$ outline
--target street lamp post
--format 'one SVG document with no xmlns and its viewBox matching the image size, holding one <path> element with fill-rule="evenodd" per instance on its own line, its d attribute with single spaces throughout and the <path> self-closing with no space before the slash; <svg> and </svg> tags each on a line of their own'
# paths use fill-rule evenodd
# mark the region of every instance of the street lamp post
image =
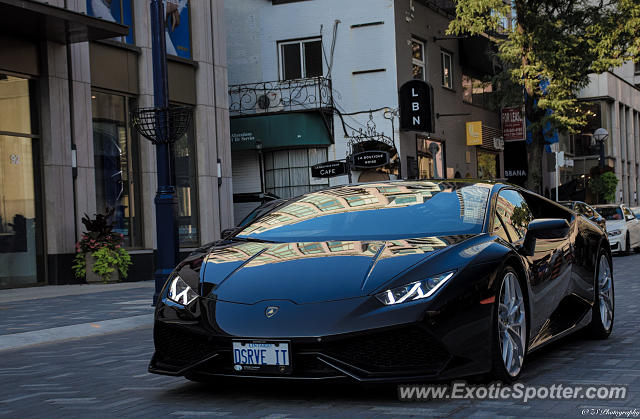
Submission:
<svg viewBox="0 0 640 419">
<path fill-rule="evenodd" d="M 175 189 L 171 181 L 171 164 L 170 145 L 186 133 L 191 121 L 192 109 L 188 107 L 169 107 L 164 4 L 161 0 L 151 0 L 150 7 L 151 23 L 154 100 L 154 108 L 140 108 L 132 112 L 132 122 L 138 133 L 151 141 L 156 147 L 157 181 L 158 185 L 155 198 L 156 220 L 157 254 L 154 273 L 155 289 L 153 300 L 154 305 L 165 281 L 174 268 L 178 260 L 179 242 L 177 223 L 177 213 L 178 207 Z"/>
<path fill-rule="evenodd" d="M 175 195 L 175 188 L 171 184 L 170 166 L 171 166 L 169 142 L 158 142 L 156 146 L 157 172 L 157 190 L 155 199 L 157 247 L 156 269 L 154 273 L 155 289 L 153 300 L 154 304 L 166 279 L 176 265 L 179 248 L 176 218 L 177 214 L 177 199 Z M 164 6 L 161 0 L 151 0 L 151 20 L 154 102 L 154 107 L 160 111 L 156 113 L 156 128 L 160 135 L 167 135 L 163 131 L 168 130 L 168 111 L 169 107 L 165 25 Z"/>
<path fill-rule="evenodd" d="M 599 128 L 595 130 L 593 135 L 594 139 L 598 142 L 600 155 L 599 161 L 599 165 L 600 169 L 604 169 L 605 165 L 604 159 L 605 161 L 604 144 L 605 140 L 607 139 L 609 134 L 607 130 L 603 128 Z"/>
</svg>

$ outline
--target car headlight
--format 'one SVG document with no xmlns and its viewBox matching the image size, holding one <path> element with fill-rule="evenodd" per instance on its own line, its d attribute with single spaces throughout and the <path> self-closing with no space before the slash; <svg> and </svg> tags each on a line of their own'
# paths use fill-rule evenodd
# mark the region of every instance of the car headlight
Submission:
<svg viewBox="0 0 640 419">
<path fill-rule="evenodd" d="M 186 284 L 178 274 L 171 280 L 167 297 L 172 301 L 185 306 L 189 305 L 192 302 L 199 296 L 187 283 Z"/>
<path fill-rule="evenodd" d="M 426 279 L 395 288 L 387 290 L 376 295 L 376 298 L 386 305 L 392 305 L 429 297 L 432 295 L 441 287 L 454 275 L 455 271 L 451 271 L 430 277 Z"/>
<path fill-rule="evenodd" d="M 609 231 L 608 234 L 610 237 L 615 236 L 622 234 L 622 230 L 611 230 L 613 231 Z"/>
</svg>

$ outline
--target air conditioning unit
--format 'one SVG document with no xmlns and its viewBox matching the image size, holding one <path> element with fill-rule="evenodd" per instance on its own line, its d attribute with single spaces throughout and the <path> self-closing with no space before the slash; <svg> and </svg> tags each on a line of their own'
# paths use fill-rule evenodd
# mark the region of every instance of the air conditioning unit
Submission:
<svg viewBox="0 0 640 419">
<path fill-rule="evenodd" d="M 284 108 L 282 103 L 280 91 L 264 91 L 260 92 L 256 92 L 256 100 L 255 111 L 256 113 L 277 112 L 282 111 Z"/>
</svg>

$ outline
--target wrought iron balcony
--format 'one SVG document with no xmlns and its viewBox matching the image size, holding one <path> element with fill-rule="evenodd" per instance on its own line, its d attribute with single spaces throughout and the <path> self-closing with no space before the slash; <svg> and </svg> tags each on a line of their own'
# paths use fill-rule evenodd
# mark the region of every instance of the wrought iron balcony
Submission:
<svg viewBox="0 0 640 419">
<path fill-rule="evenodd" d="M 331 86 L 331 80 L 323 77 L 314 77 L 302 79 L 279 81 L 273 81 L 234 85 L 229 86 L 229 111 L 232 116 L 237 115 L 268 113 L 273 113 L 330 108 L 334 107 Z"/>
</svg>

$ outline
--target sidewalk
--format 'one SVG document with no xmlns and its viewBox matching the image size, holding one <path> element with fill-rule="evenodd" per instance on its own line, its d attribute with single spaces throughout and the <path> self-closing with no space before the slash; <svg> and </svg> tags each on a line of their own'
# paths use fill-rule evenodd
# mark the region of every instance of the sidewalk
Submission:
<svg viewBox="0 0 640 419">
<path fill-rule="evenodd" d="M 21 349 L 30 346 L 119 332 L 140 328 L 150 328 L 153 323 L 153 308 L 151 304 L 155 285 L 153 281 L 111 284 L 47 286 L 6 290 L 0 291 L 0 351 Z"/>
</svg>

